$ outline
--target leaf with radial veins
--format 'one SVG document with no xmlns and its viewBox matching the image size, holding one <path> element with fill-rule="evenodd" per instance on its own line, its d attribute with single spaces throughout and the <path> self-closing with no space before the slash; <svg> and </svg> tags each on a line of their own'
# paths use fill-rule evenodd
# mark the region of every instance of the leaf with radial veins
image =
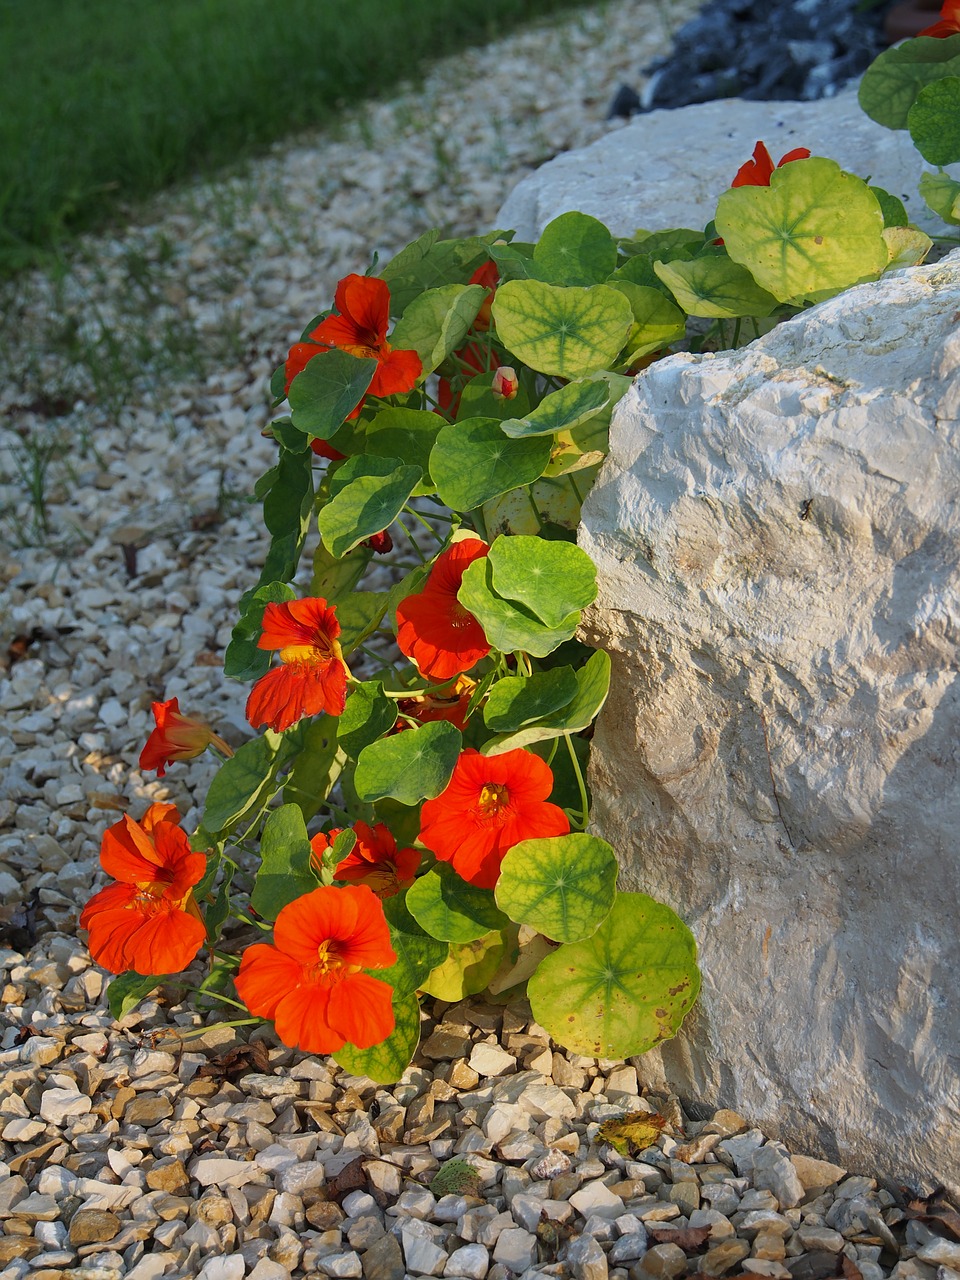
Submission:
<svg viewBox="0 0 960 1280">
<path fill-rule="evenodd" d="M 402 893 L 383 899 L 383 907 L 390 931 L 391 944 L 397 956 L 397 962 L 387 969 L 377 971 L 375 976 L 388 983 L 400 992 L 412 992 L 418 989 L 428 974 L 446 959 L 450 943 L 435 938 L 425 932 L 410 913 Z"/>
<path fill-rule="evenodd" d="M 263 828 L 260 851 L 261 863 L 250 900 L 255 911 L 266 920 L 275 920 L 281 909 L 297 898 L 317 888 L 319 882 L 311 870 L 311 848 L 302 812 L 298 805 L 292 803 L 283 805 L 269 814 Z"/>
<path fill-rule="evenodd" d="M 440 431 L 430 457 L 430 472 L 441 500 L 454 511 L 469 511 L 502 494 L 538 479 L 550 460 L 551 442 L 549 438 L 507 439 L 497 418 L 473 418 L 449 424 Z"/>
<path fill-rule="evenodd" d="M 478 938 L 465 943 L 451 945 L 448 957 L 426 977 L 421 985 L 423 991 L 449 1003 L 455 1003 L 470 995 L 484 990 L 499 967 L 507 946 L 503 932 L 493 931 Z"/>
<path fill-rule="evenodd" d="M 631 362 L 684 337 L 686 329 L 686 314 L 663 292 L 657 288 L 639 284 L 615 276 L 608 282 L 623 293 L 631 305 L 634 323 L 628 336 L 626 349 L 629 354 L 627 358 Z M 658 264 L 652 263 L 650 271 L 655 272 Z"/>
<path fill-rule="evenodd" d="M 573 635 L 580 621 L 580 610 L 572 612 L 556 627 L 550 627 L 498 595 L 492 587 L 489 556 L 470 564 L 464 574 L 458 594 L 459 602 L 478 619 L 490 646 L 504 652 L 522 651 L 537 657 L 544 657 Z"/>
<path fill-rule="evenodd" d="M 669 288 L 687 315 L 712 318 L 730 318 L 746 316 L 767 316 L 777 307 L 777 299 L 758 285 L 748 269 L 727 257 L 711 255 L 687 261 L 654 264 L 655 273 Z"/>
<path fill-rule="evenodd" d="M 568 212 L 552 220 L 543 231 L 533 253 L 534 262 L 554 284 L 572 286 L 587 286 L 603 282 L 616 269 L 618 253 L 615 240 L 605 225 L 595 218 L 579 212 Z"/>
<path fill-rule="evenodd" d="M 420 1010 L 418 998 L 412 993 L 402 994 L 395 990 L 393 996 L 395 1029 L 387 1039 L 371 1048 L 362 1050 L 348 1044 L 333 1055 L 335 1061 L 351 1074 L 365 1077 L 377 1084 L 392 1084 L 400 1079 L 413 1057 L 420 1038 Z M 380 978 L 379 971 L 372 971 L 371 977 Z"/>
<path fill-rule="evenodd" d="M 908 113 L 908 126 L 914 145 L 928 163 L 941 167 L 953 164 L 960 160 L 960 78 L 955 76 L 940 80 L 922 88 Z"/>
<path fill-rule="evenodd" d="M 877 57 L 863 75 L 858 93 L 859 103 L 867 115 L 878 123 L 892 129 L 907 129 L 910 110 L 923 87 L 945 77 L 960 76 L 960 34 L 945 38 L 923 37 L 909 40 L 886 50 Z"/>
<path fill-rule="evenodd" d="M 836 291 L 867 279 L 876 279 L 887 266 L 888 254 L 883 238 L 883 214 L 877 199 L 864 181 L 842 170 L 833 160 L 816 157 L 795 161 L 774 171 L 770 186 L 730 188 L 718 200 L 716 226 L 732 259 L 746 267 L 759 285 L 781 301 L 798 301 L 827 290 Z"/>
<path fill-rule="evenodd" d="M 495 892 L 497 904 L 515 922 L 528 925 L 554 941 L 569 942 L 585 938 L 594 933 L 609 913 L 617 894 L 618 863 L 611 846 L 599 838 L 583 833 L 572 833 L 562 836 L 522 841 L 509 850 L 503 861 Z"/>
<path fill-rule="evenodd" d="M 293 425 L 299 430 L 315 437 L 328 439 L 338 430 L 369 388 L 378 364 L 376 359 L 362 358 L 334 349 L 314 355 L 291 383 L 289 395 Z"/>
<path fill-rule="evenodd" d="M 461 346 L 487 295 L 487 290 L 481 285 L 452 284 L 425 291 L 408 305 L 391 336 L 391 346 L 397 350 L 415 350 L 420 357 L 424 375 L 432 372 L 448 355 Z"/>
<path fill-rule="evenodd" d="M 400 459 L 369 455 L 350 458 L 332 477 L 330 498 L 319 511 L 318 524 L 323 543 L 334 557 L 342 556 L 376 533 L 383 531 L 395 520 L 423 476 L 419 467 L 404 464 Z"/>
<path fill-rule="evenodd" d="M 585 1056 L 621 1059 L 644 1053 L 675 1034 L 700 993 L 700 975 L 696 961 L 696 943 L 688 928 L 668 906 L 640 893 L 621 893 L 598 929 L 586 939 L 565 944 L 543 960 L 527 986 L 534 1018 L 556 1041 Z"/>
<path fill-rule="evenodd" d="M 499 338 L 516 358 L 538 372 L 573 379 L 599 373 L 612 365 L 627 339 L 632 323 L 631 305 L 619 291 L 603 284 L 582 288 L 556 286 L 533 280 L 509 281 L 498 288 L 491 308 Z"/>
<path fill-rule="evenodd" d="M 407 892 L 406 901 L 407 909 L 424 930 L 433 937 L 455 943 L 470 942 L 493 930 L 503 929 L 510 921 L 498 908 L 492 890 L 477 887 L 465 881 L 446 863 L 438 862 L 436 866 L 415 881 Z"/>
<path fill-rule="evenodd" d="M 461 733 L 447 721 L 435 721 L 374 742 L 360 750 L 353 784 L 360 800 L 371 804 L 389 796 L 407 805 L 417 804 L 423 799 L 436 797 L 447 786 L 458 758 L 462 743 Z"/>
<path fill-rule="evenodd" d="M 592 603 L 597 594 L 596 569 L 590 557 L 575 544 L 562 541 L 550 541 L 534 537 L 498 537 L 491 546 L 488 559 L 492 572 L 492 585 L 497 594 L 527 609 L 548 627 L 560 627 L 571 613 Z"/>
<path fill-rule="evenodd" d="M 610 656 L 604 650 L 597 650 L 575 674 L 578 688 L 574 696 L 566 705 L 536 721 L 521 725 L 515 730 L 502 733 L 484 744 L 482 749 L 483 755 L 497 755 L 503 752 L 585 729 L 596 718 L 608 695 L 610 678 Z"/>
<path fill-rule="evenodd" d="M 544 397 L 537 406 L 523 417 L 507 419 L 501 423 L 502 432 L 509 437 L 516 438 L 550 435 L 562 430 L 569 430 L 585 422 L 608 404 L 611 394 L 611 388 L 603 379 L 591 380 L 579 380 L 569 383 Z"/>
<path fill-rule="evenodd" d="M 578 692 L 577 675 L 571 667 L 564 666 L 541 672 L 534 672 L 530 677 L 508 676 L 494 683 L 483 706 L 483 716 L 487 727 L 499 733 L 511 732 L 567 706 Z"/>
</svg>

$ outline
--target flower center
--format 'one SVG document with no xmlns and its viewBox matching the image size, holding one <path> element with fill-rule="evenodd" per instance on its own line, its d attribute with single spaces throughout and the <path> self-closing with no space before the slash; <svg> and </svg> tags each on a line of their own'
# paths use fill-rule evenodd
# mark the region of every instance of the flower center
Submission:
<svg viewBox="0 0 960 1280">
<path fill-rule="evenodd" d="M 333 655 L 332 649 L 328 646 L 320 644 L 294 645 L 284 647 L 279 651 L 281 662 L 285 664 L 291 664 L 304 663 L 312 665 L 320 662 L 329 660 Z"/>
<path fill-rule="evenodd" d="M 479 801 L 479 807 L 483 815 L 487 817 L 496 817 L 509 803 L 509 795 L 508 788 L 501 784 L 486 783 L 482 788 Z"/>
<path fill-rule="evenodd" d="M 166 897 L 166 891 L 170 888 L 169 883 L 161 881 L 137 882 L 136 887 L 137 892 L 126 905 L 128 909 L 136 910 L 142 914 L 155 914 L 161 911 L 169 910 L 180 905 L 172 902 Z"/>
<path fill-rule="evenodd" d="M 339 945 L 336 939 L 327 939 L 318 946 L 317 953 L 317 961 L 314 967 L 314 976 L 319 977 L 325 977 L 333 979 L 338 979 L 360 971 L 361 966 L 347 963 L 342 959 L 339 953 Z"/>
</svg>

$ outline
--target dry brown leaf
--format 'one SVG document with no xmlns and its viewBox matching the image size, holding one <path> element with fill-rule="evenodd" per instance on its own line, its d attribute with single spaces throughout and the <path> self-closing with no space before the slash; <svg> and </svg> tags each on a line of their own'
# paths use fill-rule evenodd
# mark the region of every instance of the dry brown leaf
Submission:
<svg viewBox="0 0 960 1280">
<path fill-rule="evenodd" d="M 939 1223 L 947 1229 L 956 1240 L 960 1241 L 960 1214 L 947 1198 L 944 1189 L 940 1187 L 925 1199 L 914 1199 L 909 1202 L 905 1211 L 908 1218 Z"/>
<path fill-rule="evenodd" d="M 249 1072 L 257 1072 L 263 1074 L 272 1074 L 272 1069 L 267 1048 L 262 1041 L 255 1041 L 249 1044 L 240 1046 L 210 1060 L 199 1068 L 195 1075 L 200 1078 L 209 1077 L 221 1080 L 234 1081 Z"/>
<path fill-rule="evenodd" d="M 706 1226 L 671 1229 L 667 1226 L 659 1227 L 652 1227 L 648 1225 L 646 1229 L 648 1236 L 652 1236 L 658 1243 L 672 1243 L 677 1245 L 686 1253 L 693 1252 L 701 1248 L 710 1239 L 711 1227 Z"/>
<path fill-rule="evenodd" d="M 622 1156 L 628 1157 L 633 1153 L 654 1145 L 668 1122 L 668 1118 L 659 1112 L 651 1113 L 639 1111 L 626 1114 L 619 1118 L 606 1121 L 600 1128 L 598 1134 L 600 1140 L 609 1144 Z"/>
<path fill-rule="evenodd" d="M 345 1195 L 354 1190 L 368 1190 L 368 1180 L 363 1167 L 365 1157 L 360 1156 L 349 1163 L 335 1176 L 327 1180 L 323 1189 L 325 1199 L 339 1203 Z"/>
</svg>

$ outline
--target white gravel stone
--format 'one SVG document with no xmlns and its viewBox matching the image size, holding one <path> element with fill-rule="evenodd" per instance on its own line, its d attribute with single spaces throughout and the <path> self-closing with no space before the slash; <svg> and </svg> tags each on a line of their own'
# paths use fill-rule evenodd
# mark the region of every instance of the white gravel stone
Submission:
<svg viewBox="0 0 960 1280">
<path fill-rule="evenodd" d="M 493 1256 L 494 1263 L 503 1264 L 510 1272 L 519 1273 L 534 1265 L 537 1255 L 537 1237 L 533 1234 L 515 1226 L 501 1232 L 494 1247 Z"/>
<path fill-rule="evenodd" d="M 444 1266 L 443 1275 L 453 1277 L 465 1277 L 469 1280 L 484 1280 L 490 1265 L 490 1259 L 487 1250 L 479 1244 L 471 1243 L 452 1250 Z"/>
<path fill-rule="evenodd" d="M 246 1270 L 245 1258 L 241 1254 L 235 1253 L 207 1260 L 203 1265 L 197 1275 L 197 1280 L 243 1280 Z"/>
</svg>

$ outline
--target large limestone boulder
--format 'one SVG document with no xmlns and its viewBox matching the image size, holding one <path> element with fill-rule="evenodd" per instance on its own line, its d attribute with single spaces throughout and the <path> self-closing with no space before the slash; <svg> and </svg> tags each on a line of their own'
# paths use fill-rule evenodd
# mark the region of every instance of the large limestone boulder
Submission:
<svg viewBox="0 0 960 1280">
<path fill-rule="evenodd" d="M 496 227 L 515 229 L 519 240 L 535 240 L 548 222 L 563 212 L 578 210 L 595 216 L 618 235 L 629 235 L 639 228 L 656 230 L 679 226 L 702 229 L 713 215 L 717 200 L 760 138 L 766 142 L 775 161 L 792 148 L 802 145 L 901 197 L 912 221 L 930 233 L 943 233 L 943 223 L 928 209 L 916 191 L 920 175 L 926 168 L 906 131 L 891 131 L 870 120 L 858 105 L 855 85 L 828 99 L 811 102 L 762 102 L 726 100 L 644 114 L 585 148 L 560 155 L 522 181 L 508 197 L 496 220 Z M 960 165 L 947 170 L 960 179 Z"/>
<path fill-rule="evenodd" d="M 595 830 L 617 847 L 623 862 L 622 886 L 666 899 L 690 924 L 700 945 L 704 994 L 677 1040 L 639 1061 L 649 1081 L 665 1080 L 683 1096 L 732 1107 L 804 1150 L 865 1171 L 960 1189 L 960 331 L 960 252 L 942 261 L 859 287 L 794 318 L 737 353 L 667 358 L 642 374 L 615 414 L 610 455 L 585 506 L 579 540 L 598 566 L 600 598 L 587 619 L 588 638 L 614 656 L 613 691 L 596 729 L 592 769 Z"/>
</svg>

